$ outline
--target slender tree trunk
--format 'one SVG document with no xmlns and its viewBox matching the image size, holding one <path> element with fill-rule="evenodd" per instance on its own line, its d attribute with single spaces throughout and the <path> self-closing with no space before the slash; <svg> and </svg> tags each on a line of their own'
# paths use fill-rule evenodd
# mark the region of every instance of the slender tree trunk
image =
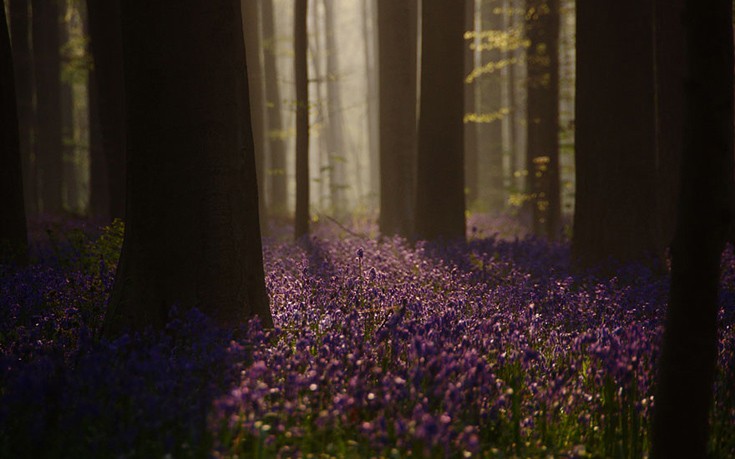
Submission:
<svg viewBox="0 0 735 459">
<path fill-rule="evenodd" d="M 502 81 L 500 67 L 489 71 L 476 80 L 480 92 L 479 107 L 481 119 L 478 125 L 478 142 L 480 146 L 479 169 L 479 199 L 481 206 L 488 210 L 496 212 L 504 210 L 505 203 L 502 130 L 502 118 L 506 115 L 502 109 Z M 485 32 L 502 32 L 503 26 L 502 16 L 494 10 L 502 4 L 497 0 L 481 0 L 481 18 L 480 31 Z M 491 66 L 501 61 L 503 55 L 500 42 L 486 38 L 480 43 L 482 51 L 482 66 Z"/>
<path fill-rule="evenodd" d="M 644 2 L 627 0 L 616 2 L 579 2 L 577 6 L 577 52 L 575 156 L 576 184 L 576 198 L 572 254 L 581 266 L 597 265 L 615 257 L 619 262 L 648 261 L 652 257 L 660 258 L 663 250 L 660 236 L 656 191 L 654 85 L 653 62 L 653 17 L 652 0 Z"/>
<path fill-rule="evenodd" d="M 478 173 L 478 125 L 465 118 L 464 122 L 465 164 L 465 179 L 466 203 L 468 207 L 474 205 L 478 197 L 479 178 Z M 465 78 L 464 91 L 464 114 L 476 112 L 477 85 L 474 80 L 469 81 Z M 475 67 L 476 46 L 480 41 L 474 36 L 469 40 L 465 40 L 464 59 L 465 57 L 464 67 L 465 75 L 469 75 Z M 465 0 L 465 30 L 476 33 L 475 20 L 476 0 Z"/>
<path fill-rule="evenodd" d="M 49 0 L 32 0 L 32 26 L 36 92 L 36 117 L 37 125 L 35 154 L 38 172 L 39 210 L 46 213 L 59 214 L 63 211 L 62 200 L 62 140 L 60 58 L 60 16 L 58 2 Z"/>
<path fill-rule="evenodd" d="M 66 78 L 62 78 L 61 83 L 60 103 L 61 109 L 61 125 L 62 187 L 62 205 L 64 209 L 73 212 L 77 212 L 78 194 L 78 187 L 79 179 L 74 159 L 76 152 L 75 138 L 74 105 L 73 82 Z M 68 53 L 70 37 L 71 38 L 68 21 L 71 4 L 65 0 L 56 0 L 59 6 L 60 12 L 60 50 L 61 54 L 60 67 L 62 74 L 70 65 L 72 56 Z"/>
<path fill-rule="evenodd" d="M 107 175 L 106 180 L 109 205 L 109 218 L 123 218 L 125 214 L 125 197 L 126 163 L 123 64 L 123 54 L 121 32 L 120 0 L 87 0 L 87 6 L 89 22 L 90 47 L 94 63 L 93 76 L 97 90 L 97 107 L 103 144 Z"/>
<path fill-rule="evenodd" d="M 463 2 L 454 0 L 427 0 L 422 3 L 421 97 L 418 136 L 416 222 L 416 236 L 421 239 L 465 239 L 465 233 L 463 117 L 464 111 L 463 103 L 464 59 L 463 55 L 465 14 Z"/>
<path fill-rule="evenodd" d="M 259 208 L 262 234 L 266 232 L 268 227 L 268 209 L 266 201 L 266 174 L 265 107 L 264 67 L 262 56 L 262 46 L 260 28 L 260 15 L 259 0 L 241 0 L 242 16 L 242 24 L 244 35 L 248 66 L 248 79 L 250 90 L 249 96 L 252 113 L 251 119 L 255 149 L 255 156 L 259 195 Z"/>
<path fill-rule="evenodd" d="M 182 0 L 162 2 L 143 0 L 126 0 L 121 4 L 125 65 L 128 165 L 128 188 L 125 236 L 121 258 L 104 327 L 104 334 L 111 338 L 126 331 L 165 326 L 173 305 L 185 309 L 197 307 L 224 327 L 236 326 L 257 315 L 267 327 L 272 323 L 264 281 L 252 132 L 247 119 L 249 115 L 245 58 L 239 1 Z"/>
<path fill-rule="evenodd" d="M 378 0 L 377 8 L 378 18 L 379 91 L 380 173 L 381 177 L 379 226 L 382 235 L 399 235 L 406 237 L 412 236 L 415 207 L 417 120 L 416 108 L 417 94 L 417 59 L 418 11 L 416 2 L 397 2 L 393 0 Z"/>
<path fill-rule="evenodd" d="M 308 45 L 307 30 L 307 22 L 308 0 L 295 0 L 294 5 L 294 69 L 296 85 L 296 185 L 295 238 L 298 239 L 309 233 L 309 160 L 308 156 L 309 144 L 309 112 L 307 50 Z"/>
<path fill-rule="evenodd" d="M 34 76 L 31 46 L 30 12 L 29 7 L 31 3 L 27 0 L 9 0 L 8 5 L 12 44 L 12 53 L 15 72 L 15 85 L 17 100 L 18 117 L 25 206 L 27 214 L 36 214 L 38 210 L 38 198 L 35 185 L 37 183 L 35 162 L 33 158 L 33 139 L 34 113 L 33 98 Z"/>
<path fill-rule="evenodd" d="M 27 260 L 27 233 L 23 194 L 19 129 L 15 88 L 15 80 L 9 33 L 6 20 L 5 10 L 0 4 L 0 204 L 0 264 L 7 258 L 24 265 Z"/>
<path fill-rule="evenodd" d="M 286 165 L 286 145 L 281 110 L 281 97 L 278 83 L 279 77 L 276 65 L 276 41 L 275 26 L 273 14 L 273 0 L 262 0 L 262 22 L 264 46 L 264 66 L 266 107 L 267 117 L 269 164 L 268 176 L 270 180 L 269 211 L 272 216 L 285 217 L 288 209 Z"/>
<path fill-rule="evenodd" d="M 527 169 L 530 175 L 529 190 L 532 218 L 532 228 L 535 235 L 555 240 L 560 236 L 561 219 L 559 161 L 559 58 L 558 53 L 559 31 L 559 0 L 530 0 L 527 4 L 526 26 L 527 36 L 530 42 L 528 53 L 527 101 L 528 137 Z"/>
<path fill-rule="evenodd" d="M 334 6 L 330 0 L 323 0 L 325 25 L 326 60 L 327 70 L 326 99 L 329 122 L 329 129 L 327 135 L 330 163 L 330 184 L 333 210 L 338 218 L 344 218 L 347 208 L 347 199 L 346 192 L 347 186 L 345 172 L 347 157 L 346 143 L 344 138 L 345 132 L 342 101 L 339 77 L 338 48 L 337 40 L 335 38 L 336 30 L 334 26 Z"/>
<path fill-rule="evenodd" d="M 685 21 L 686 79 L 684 94 L 684 130 L 681 184 L 676 229 L 672 249 L 672 265 L 670 295 L 656 390 L 653 427 L 652 458 L 684 457 L 698 459 L 710 457 L 707 452 L 709 412 L 712 406 L 717 352 L 717 321 L 720 261 L 732 215 L 733 161 L 733 45 L 732 0 L 717 0 L 704 9 L 698 1 L 684 0 Z"/>
<path fill-rule="evenodd" d="M 378 32 L 377 7 L 377 0 L 362 0 L 362 22 L 364 42 L 364 51 L 367 93 L 366 104 L 366 122 L 367 126 L 366 145 L 369 161 L 369 186 L 368 195 L 370 198 L 369 203 L 372 209 L 379 204 L 378 196 L 380 188 L 379 143 L 379 110 L 378 103 L 379 99 L 378 78 L 377 36 Z"/>
</svg>

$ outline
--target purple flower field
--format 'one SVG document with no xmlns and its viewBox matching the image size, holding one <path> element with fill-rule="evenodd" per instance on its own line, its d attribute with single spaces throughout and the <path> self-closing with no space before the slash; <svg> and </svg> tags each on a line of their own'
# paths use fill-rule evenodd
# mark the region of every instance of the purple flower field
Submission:
<svg viewBox="0 0 735 459">
<path fill-rule="evenodd" d="M 622 266 L 612 275 L 570 271 L 568 246 L 527 239 L 514 241 L 475 237 L 465 244 L 410 244 L 400 239 L 377 240 L 322 232 L 300 243 L 272 241 L 265 242 L 266 277 L 276 329 L 263 331 L 256 322 L 230 333 L 218 330 L 196 311 L 176 312 L 165 332 L 123 337 L 111 343 L 95 339 L 112 282 L 120 227 L 97 234 L 73 229 L 37 253 L 38 263 L 26 268 L 0 267 L 0 457 L 438 457 L 594 457 L 641 458 L 647 453 L 656 357 L 668 287 L 666 277 L 635 266 Z M 735 255 L 730 247 L 723 258 L 719 360 L 711 444 L 713 457 L 735 457 Z"/>
</svg>

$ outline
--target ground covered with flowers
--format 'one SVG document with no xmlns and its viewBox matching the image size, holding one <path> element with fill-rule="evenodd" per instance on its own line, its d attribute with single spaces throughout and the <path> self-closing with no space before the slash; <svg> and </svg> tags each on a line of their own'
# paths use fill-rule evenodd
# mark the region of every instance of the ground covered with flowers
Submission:
<svg viewBox="0 0 735 459">
<path fill-rule="evenodd" d="M 33 265 L 26 267 L 0 266 L 0 457 L 397 457 L 605 457 L 638 458 L 646 455 L 653 398 L 654 372 L 668 287 L 666 276 L 638 266 L 623 266 L 604 272 L 575 272 L 570 269 L 568 246 L 530 239 L 502 240 L 476 230 L 467 244 L 410 244 L 398 238 L 381 240 L 326 230 L 298 243 L 267 239 L 264 249 L 267 281 L 276 328 L 263 331 L 256 322 L 234 331 L 217 330 L 197 311 L 175 311 L 166 331 L 123 337 L 111 343 L 97 339 L 121 239 L 120 224 L 100 232 L 86 228 L 57 228 L 35 252 Z M 712 428 L 712 457 L 735 457 L 735 256 L 730 248 L 723 257 L 718 370 Z"/>
</svg>

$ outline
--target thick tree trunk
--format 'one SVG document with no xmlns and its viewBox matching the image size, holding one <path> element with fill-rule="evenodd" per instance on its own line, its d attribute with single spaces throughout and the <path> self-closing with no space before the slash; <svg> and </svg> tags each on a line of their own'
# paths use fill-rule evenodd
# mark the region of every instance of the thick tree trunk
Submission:
<svg viewBox="0 0 735 459">
<path fill-rule="evenodd" d="M 33 89 L 34 83 L 34 77 L 30 30 L 30 2 L 26 0 L 9 0 L 8 5 L 9 19 L 12 44 L 12 53 L 15 72 L 15 87 L 17 99 L 18 118 L 24 194 L 26 212 L 30 214 L 37 214 L 38 199 L 35 185 L 37 181 L 35 163 L 32 159 L 33 144 L 32 137 L 34 122 Z"/>
<path fill-rule="evenodd" d="M 559 30 L 559 0 L 531 0 L 527 3 L 526 32 L 530 43 L 527 60 L 528 71 L 527 86 L 528 150 L 526 168 L 531 179 L 528 181 L 533 234 L 553 240 L 560 236 L 561 219 L 559 161 L 559 59 L 558 52 Z"/>
<path fill-rule="evenodd" d="M 27 233 L 23 194 L 20 144 L 14 76 L 14 70 L 9 35 L 4 8 L 0 8 L 0 204 L 0 263 L 4 262 L 6 257 L 17 263 L 24 264 L 27 259 Z"/>
<path fill-rule="evenodd" d="M 296 86 L 296 202 L 294 230 L 295 239 L 298 239 L 309 233 L 309 160 L 308 156 L 309 144 L 309 107 L 308 84 L 307 49 L 308 44 L 307 33 L 307 14 L 308 0 L 295 0 L 294 7 L 294 67 Z"/>
<path fill-rule="evenodd" d="M 268 327 L 272 322 L 264 283 L 252 131 L 243 121 L 248 117 L 246 68 L 239 1 L 184 0 L 157 2 L 126 0 L 121 4 L 124 51 L 127 124 L 128 186 L 125 240 L 104 328 L 106 337 L 116 336 L 128 329 L 165 326 L 171 307 L 199 308 L 223 327 L 237 326 L 255 315 Z"/>
<path fill-rule="evenodd" d="M 709 412 L 712 404 L 717 352 L 717 317 L 721 254 L 725 244 L 729 224 L 732 218 L 730 201 L 733 187 L 733 53 L 732 1 L 728 0 L 711 1 L 706 9 L 697 1 L 684 0 L 686 84 L 678 87 L 684 89 L 684 130 L 681 184 L 676 229 L 672 249 L 672 265 L 670 295 L 658 375 L 654 409 L 652 459 L 682 457 L 697 459 L 709 457 L 707 452 Z"/>
<path fill-rule="evenodd" d="M 39 211 L 46 213 L 59 214 L 63 211 L 62 200 L 62 129 L 60 61 L 60 20 L 59 7 L 57 1 L 41 0 L 32 0 L 32 26 L 34 61 L 34 72 L 36 87 L 36 161 L 38 173 Z"/>
<path fill-rule="evenodd" d="M 379 227 L 382 235 L 399 235 L 410 238 L 413 228 L 415 197 L 415 175 L 417 131 L 416 103 L 417 99 L 417 58 L 418 10 L 415 2 L 397 2 L 393 0 L 378 0 L 379 92 L 380 172 L 381 178 Z"/>
<path fill-rule="evenodd" d="M 275 26 L 273 14 L 273 0 L 262 0 L 262 17 L 263 39 L 265 43 L 264 54 L 265 91 L 267 118 L 269 162 L 268 174 L 270 183 L 269 210 L 272 216 L 285 217 L 288 209 L 286 165 L 286 145 L 281 110 L 281 98 L 278 84 L 279 76 L 276 65 L 276 41 Z"/>
<path fill-rule="evenodd" d="M 90 42 L 90 47 L 94 62 L 93 78 L 97 87 L 97 108 L 99 115 L 99 123 L 102 136 L 107 175 L 106 180 L 109 218 L 123 218 L 125 214 L 125 196 L 126 164 L 123 59 L 121 32 L 120 0 L 87 0 Z"/>
<path fill-rule="evenodd" d="M 652 1 L 626 0 L 622 2 L 579 2 L 577 6 L 577 53 L 575 157 L 576 179 L 576 200 L 572 254 L 581 266 L 601 264 L 611 258 L 624 262 L 660 257 L 662 252 L 656 194 L 655 133 L 652 12 Z"/>
<path fill-rule="evenodd" d="M 450 0 L 426 0 L 422 4 L 421 96 L 418 137 L 416 220 L 416 236 L 420 239 L 465 239 L 465 232 L 463 118 L 464 110 L 463 103 L 464 59 L 463 54 L 465 13 L 462 1 Z"/>
</svg>

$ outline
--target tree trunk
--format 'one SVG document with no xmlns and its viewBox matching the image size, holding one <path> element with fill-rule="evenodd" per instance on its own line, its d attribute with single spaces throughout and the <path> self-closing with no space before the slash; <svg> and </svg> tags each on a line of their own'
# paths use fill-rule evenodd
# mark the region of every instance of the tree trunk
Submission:
<svg viewBox="0 0 735 459">
<path fill-rule="evenodd" d="M 23 194 L 20 144 L 15 87 L 15 80 L 9 33 L 6 20 L 4 8 L 0 8 L 0 203 L 0 263 L 10 259 L 16 263 L 23 264 L 27 261 L 27 233 Z"/>
<path fill-rule="evenodd" d="M 416 104 L 417 100 L 417 58 L 418 10 L 415 2 L 397 2 L 393 0 L 378 0 L 377 8 L 378 18 L 379 92 L 380 174 L 380 213 L 379 224 L 381 233 L 388 236 L 392 235 L 411 236 L 414 221 L 417 126 Z"/>
<path fill-rule="evenodd" d="M 329 0 L 323 0 L 326 53 L 326 99 L 329 122 L 329 128 L 327 132 L 327 141 L 330 164 L 329 172 L 330 180 L 330 191 L 333 211 L 338 218 L 344 218 L 347 208 L 347 197 L 346 192 L 347 186 L 345 172 L 347 160 L 346 142 L 344 138 L 345 132 L 340 84 L 339 79 L 338 46 L 335 37 L 336 31 L 335 27 L 333 3 Z"/>
<path fill-rule="evenodd" d="M 418 137 L 416 220 L 416 236 L 420 239 L 465 239 L 463 118 L 464 44 L 464 4 L 453 0 L 426 0 L 422 4 L 421 96 Z"/>
<path fill-rule="evenodd" d="M 35 184 L 37 182 L 35 163 L 32 159 L 33 144 L 32 139 L 34 120 L 33 94 L 34 76 L 30 34 L 30 2 L 26 0 L 9 0 L 8 5 L 9 19 L 12 44 L 12 54 L 15 73 L 15 87 L 17 99 L 19 134 L 23 179 L 24 196 L 26 212 L 30 214 L 36 214 L 38 201 Z"/>
<path fill-rule="evenodd" d="M 466 204 L 469 208 L 475 204 L 479 196 L 478 191 L 479 182 L 478 171 L 479 150 L 478 139 L 478 125 L 465 118 L 464 123 L 465 164 L 464 169 L 465 176 Z M 465 40 L 464 57 L 464 67 L 465 75 L 469 75 L 475 69 L 478 39 L 475 34 L 470 41 Z M 465 79 L 464 90 L 464 107 L 465 115 L 476 112 L 477 86 L 476 81 Z M 465 0 L 465 29 L 476 34 L 475 14 L 476 0 Z"/>
<path fill-rule="evenodd" d="M 124 93 L 123 64 L 123 56 L 121 32 L 120 0 L 87 0 L 90 46 L 94 63 L 93 76 L 97 89 L 97 106 L 107 172 L 106 182 L 109 205 L 109 218 L 123 218 L 125 214 L 125 197 L 126 165 Z"/>
<path fill-rule="evenodd" d="M 265 234 L 268 227 L 268 210 L 266 202 L 266 186 L 265 154 L 266 150 L 265 133 L 265 106 L 264 69 L 262 55 L 262 47 L 260 29 L 260 9 L 258 0 L 241 0 L 242 16 L 242 22 L 248 66 L 248 80 L 250 91 L 248 95 L 250 99 L 252 127 L 255 150 L 255 156 L 259 196 L 259 208 L 261 227 L 261 233 Z"/>
<path fill-rule="evenodd" d="M 369 186 L 367 194 L 370 208 L 375 208 L 379 203 L 378 196 L 380 188 L 379 134 L 379 114 L 378 63 L 377 51 L 378 47 L 378 36 L 377 4 L 376 0 L 362 0 L 362 22 L 363 30 L 367 95 L 366 120 L 367 128 L 366 145 L 369 161 Z"/>
<path fill-rule="evenodd" d="M 44 213 L 59 214 L 63 211 L 62 200 L 62 142 L 60 56 L 60 18 L 59 7 L 57 1 L 41 0 L 32 0 L 32 26 L 36 92 L 36 162 L 38 171 L 39 211 Z"/>
<path fill-rule="evenodd" d="M 502 118 L 506 115 L 502 109 L 502 84 L 501 71 L 500 67 L 492 68 L 496 63 L 500 62 L 503 56 L 502 44 L 490 38 L 484 37 L 480 43 L 481 49 L 481 66 L 484 70 L 482 75 L 475 80 L 480 94 L 478 108 L 479 114 L 478 125 L 478 141 L 480 148 L 478 167 L 479 181 L 479 202 L 482 209 L 495 212 L 502 211 L 505 205 L 504 173 L 502 133 Z M 503 31 L 503 18 L 495 9 L 503 4 L 497 0 L 481 0 L 481 15 L 480 32 L 485 33 L 490 32 L 495 34 Z"/>
<path fill-rule="evenodd" d="M 221 326 L 234 327 L 257 315 L 266 327 L 272 324 L 264 282 L 252 133 L 250 126 L 242 124 L 249 115 L 245 58 L 239 1 L 183 0 L 153 3 L 146 0 L 127 0 L 121 4 L 127 114 L 128 186 L 125 239 L 108 312 L 104 324 L 104 334 L 110 338 L 126 331 L 165 326 L 172 307 L 199 308 Z"/>
<path fill-rule="evenodd" d="M 559 0 L 529 0 L 526 18 L 526 32 L 530 43 L 527 60 L 528 71 L 527 84 L 528 151 L 526 168 L 529 173 L 529 191 L 533 234 L 553 240 L 560 236 L 561 226 L 559 159 L 559 58 L 558 53 L 559 31 Z"/>
<path fill-rule="evenodd" d="M 308 156 L 309 142 L 309 109 L 308 86 L 307 49 L 308 44 L 307 33 L 307 14 L 308 0 L 295 0 L 294 7 L 294 67 L 296 86 L 296 201 L 294 232 L 296 240 L 309 233 L 309 160 Z"/>
<path fill-rule="evenodd" d="M 577 53 L 575 157 L 576 179 L 576 201 L 572 247 L 573 256 L 581 266 L 597 265 L 615 257 L 619 262 L 642 261 L 661 257 L 662 247 L 658 225 L 658 211 L 656 203 L 655 131 L 653 56 L 653 20 L 652 1 L 626 0 L 622 2 L 579 2 L 577 12 Z"/>
<path fill-rule="evenodd" d="M 667 313 L 655 398 L 652 446 L 652 458 L 684 457 L 697 459 L 709 457 L 707 452 L 709 411 L 712 405 L 717 353 L 717 319 L 721 253 L 724 247 L 731 218 L 731 200 L 733 186 L 733 54 L 732 1 L 728 0 L 711 1 L 706 9 L 697 1 L 685 0 L 685 84 L 678 87 L 684 90 L 684 118 L 682 170 L 676 229 L 672 249 L 672 265 L 669 307 Z"/>
<path fill-rule="evenodd" d="M 269 211 L 272 216 L 285 217 L 288 209 L 286 164 L 286 145 L 281 110 L 281 98 L 278 84 L 279 76 L 276 65 L 276 41 L 275 26 L 273 14 L 273 0 L 262 0 L 262 22 L 264 46 L 264 66 L 268 140 L 270 159 L 268 174 L 270 181 L 270 192 Z"/>
</svg>

